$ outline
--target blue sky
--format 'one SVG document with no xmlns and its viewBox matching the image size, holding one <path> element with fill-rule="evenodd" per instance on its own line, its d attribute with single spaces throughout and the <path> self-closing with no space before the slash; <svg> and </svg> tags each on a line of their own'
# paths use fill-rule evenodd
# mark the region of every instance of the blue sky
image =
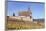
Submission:
<svg viewBox="0 0 46 31">
<path fill-rule="evenodd" d="M 7 0 L 10 1 L 16 1 L 14 0 Z"/>
<path fill-rule="evenodd" d="M 13 14 L 14 12 L 16 16 L 18 16 L 18 12 L 21 11 L 27 11 L 28 9 L 29 6 L 32 12 L 32 17 L 36 19 L 43 18 L 44 18 L 45 14 L 44 16 L 44 3 L 39 3 L 27 2 L 8 2 L 8 7 L 7 16 L 13 16 Z"/>
</svg>

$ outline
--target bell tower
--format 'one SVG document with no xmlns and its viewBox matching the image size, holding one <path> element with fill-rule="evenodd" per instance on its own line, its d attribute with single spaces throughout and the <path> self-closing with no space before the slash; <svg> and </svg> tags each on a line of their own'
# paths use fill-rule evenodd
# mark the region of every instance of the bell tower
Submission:
<svg viewBox="0 0 46 31">
<path fill-rule="evenodd" d="M 32 21 L 33 21 L 32 16 L 32 12 L 30 8 L 31 7 L 28 7 L 28 11 L 30 14 L 29 15 L 31 16 L 29 16 L 31 20 Z"/>
</svg>

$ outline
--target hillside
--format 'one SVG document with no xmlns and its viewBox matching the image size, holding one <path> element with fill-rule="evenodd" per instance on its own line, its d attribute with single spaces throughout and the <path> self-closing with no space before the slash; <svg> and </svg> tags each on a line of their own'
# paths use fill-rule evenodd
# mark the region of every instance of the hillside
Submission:
<svg viewBox="0 0 46 31">
<path fill-rule="evenodd" d="M 44 23 L 45 21 L 45 19 L 33 19 L 33 21 L 42 22 Z"/>
</svg>

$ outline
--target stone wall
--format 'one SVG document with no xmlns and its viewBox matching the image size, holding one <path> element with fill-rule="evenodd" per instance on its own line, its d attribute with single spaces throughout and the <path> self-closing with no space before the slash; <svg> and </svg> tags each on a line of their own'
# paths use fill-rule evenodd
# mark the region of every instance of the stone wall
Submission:
<svg viewBox="0 0 46 31">
<path fill-rule="evenodd" d="M 33 21 L 33 19 L 28 16 L 29 17 L 21 16 L 9 16 L 8 20 L 17 20 L 15 19 L 26 21 Z"/>
</svg>

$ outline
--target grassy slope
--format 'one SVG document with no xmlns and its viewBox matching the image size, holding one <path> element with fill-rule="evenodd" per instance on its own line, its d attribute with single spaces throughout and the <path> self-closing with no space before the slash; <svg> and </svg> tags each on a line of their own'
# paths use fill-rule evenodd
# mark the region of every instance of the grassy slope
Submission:
<svg viewBox="0 0 46 31">
<path fill-rule="evenodd" d="M 28 22 L 27 20 L 27 22 L 21 21 L 8 21 L 7 28 L 10 29 L 33 29 L 40 28 L 44 28 L 44 25 L 37 23 L 37 24 L 32 22 Z"/>
</svg>

